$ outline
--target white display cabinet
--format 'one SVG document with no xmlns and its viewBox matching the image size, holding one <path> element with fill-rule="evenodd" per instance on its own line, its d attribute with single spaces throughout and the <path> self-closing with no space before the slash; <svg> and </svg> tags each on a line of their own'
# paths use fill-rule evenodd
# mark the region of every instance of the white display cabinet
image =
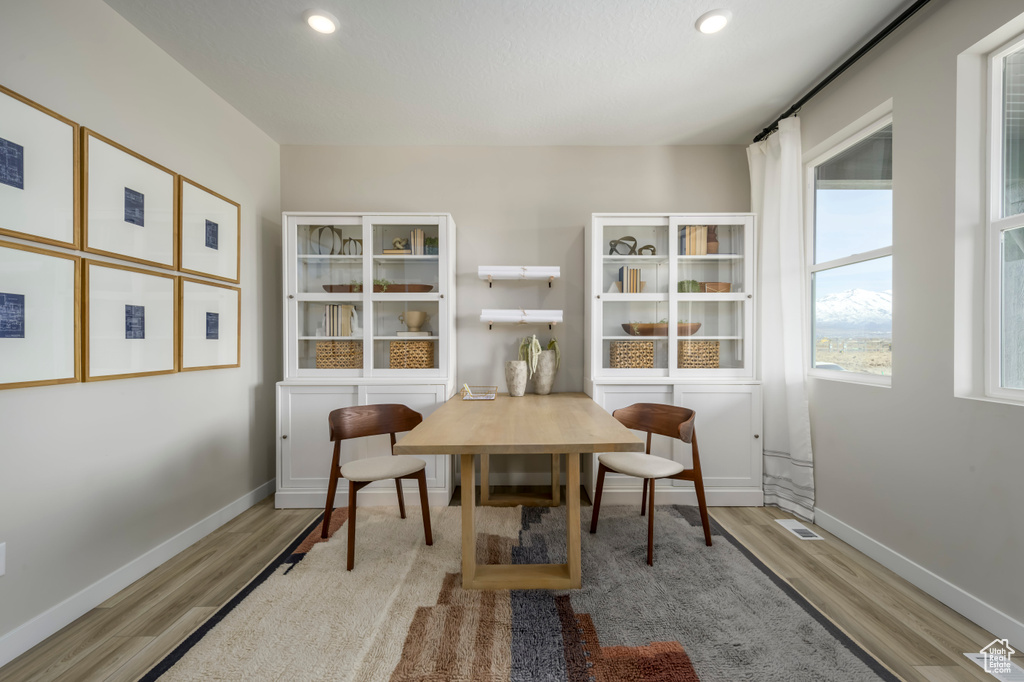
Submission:
<svg viewBox="0 0 1024 682">
<path fill-rule="evenodd" d="M 585 364 L 587 371 L 585 390 L 609 412 L 640 401 L 686 406 L 698 412 L 696 426 L 709 505 L 762 505 L 761 396 L 754 365 L 755 227 L 753 214 L 594 214 L 586 238 Z M 604 494 L 611 503 L 639 503 L 640 479 L 608 474 Z M 692 504 L 696 499 L 690 482 L 659 481 L 659 501 Z M 652 453 L 690 464 L 690 447 L 684 443 L 655 438 Z M 584 461 L 584 484 L 592 495 L 596 481 L 596 461 Z"/>
<path fill-rule="evenodd" d="M 449 214 L 419 213 L 366 214 L 362 213 L 283 213 L 284 376 L 278 387 L 278 472 L 277 507 L 321 507 L 325 503 L 332 449 L 327 423 L 328 412 L 339 407 L 383 403 L 402 403 L 426 416 L 454 393 L 455 349 L 454 319 L 455 223 Z M 447 455 L 428 456 L 427 479 L 431 504 L 447 504 L 452 492 L 452 468 Z M 387 437 L 343 445 L 343 460 L 389 454 Z M 360 496 L 360 504 L 398 504 L 394 485 L 370 485 Z M 347 505 L 347 489 L 341 485 L 335 504 Z"/>
</svg>

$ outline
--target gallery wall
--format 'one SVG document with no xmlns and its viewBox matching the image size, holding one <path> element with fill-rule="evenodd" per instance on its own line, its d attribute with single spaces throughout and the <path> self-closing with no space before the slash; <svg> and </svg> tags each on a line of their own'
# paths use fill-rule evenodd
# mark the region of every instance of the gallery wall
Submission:
<svg viewBox="0 0 1024 682">
<path fill-rule="evenodd" d="M 17 92 L 241 204 L 241 264 L 242 318 L 241 367 L 128 379 L 0 391 L 0 543 L 6 543 L 6 574 L 0 577 L 0 662 L 39 634 L 88 605 L 88 601 L 143 569 L 157 547 L 213 515 L 238 512 L 274 478 L 274 383 L 280 376 L 279 281 L 280 261 L 279 146 L 99 0 L 36 0 L 4 3 L 0 25 L 0 83 Z"/>
<path fill-rule="evenodd" d="M 861 535 L 917 565 L 902 564 L 944 597 L 975 608 L 970 617 L 1024 646 L 1024 590 L 1019 589 L 1024 553 L 1024 505 L 1019 487 L 1024 477 L 1024 407 L 955 396 L 954 366 L 981 357 L 958 358 L 957 335 L 976 330 L 980 314 L 968 315 L 953 305 L 956 297 L 968 297 L 981 272 L 966 277 L 954 267 L 972 239 L 963 240 L 963 207 L 953 199 L 964 189 L 977 191 L 985 138 L 978 130 L 966 139 L 958 135 L 957 56 L 1015 17 L 1019 35 L 1024 29 L 1021 3 L 1015 0 L 954 0 L 935 4 L 801 111 L 805 158 L 840 130 L 891 98 L 893 110 L 893 372 L 891 389 L 814 379 L 809 384 L 818 508 L 847 527 L 848 540 Z M 984 228 L 968 211 L 967 233 Z M 958 145 L 969 152 L 970 163 L 956 153 Z"/>
</svg>

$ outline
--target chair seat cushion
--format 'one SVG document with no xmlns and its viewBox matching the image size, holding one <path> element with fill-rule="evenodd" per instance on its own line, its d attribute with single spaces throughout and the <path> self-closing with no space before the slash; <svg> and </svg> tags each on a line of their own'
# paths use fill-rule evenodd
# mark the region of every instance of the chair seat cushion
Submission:
<svg viewBox="0 0 1024 682">
<path fill-rule="evenodd" d="M 423 460 L 410 456 L 397 455 L 358 459 L 344 464 L 341 468 L 341 476 L 349 480 L 360 482 L 381 480 L 409 475 L 425 468 L 426 464 Z"/>
<path fill-rule="evenodd" d="M 661 478 L 671 476 L 685 470 L 685 466 L 679 463 L 662 457 L 633 452 L 616 452 L 599 454 L 599 461 L 610 469 L 618 473 L 643 478 Z"/>
</svg>

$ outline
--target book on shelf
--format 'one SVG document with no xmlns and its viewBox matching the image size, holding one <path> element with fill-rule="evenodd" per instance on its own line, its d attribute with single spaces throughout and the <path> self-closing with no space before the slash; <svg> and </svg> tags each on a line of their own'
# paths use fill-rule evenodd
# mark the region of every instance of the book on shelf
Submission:
<svg viewBox="0 0 1024 682">
<path fill-rule="evenodd" d="M 383 249 L 381 253 L 384 255 L 409 255 L 412 253 L 411 249 Z"/>
<path fill-rule="evenodd" d="M 354 309 L 352 305 L 341 305 L 341 316 L 340 335 L 347 337 L 352 335 L 352 329 L 351 325 L 353 309 Z"/>
<path fill-rule="evenodd" d="M 426 331 L 398 331 L 395 336 L 406 337 L 413 337 L 424 336 L 422 337 L 430 336 L 432 332 Z"/>
</svg>

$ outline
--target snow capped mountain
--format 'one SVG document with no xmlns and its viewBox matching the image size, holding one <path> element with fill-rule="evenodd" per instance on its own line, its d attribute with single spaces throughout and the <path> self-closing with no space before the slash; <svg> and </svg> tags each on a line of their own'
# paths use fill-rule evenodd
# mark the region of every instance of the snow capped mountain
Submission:
<svg viewBox="0 0 1024 682">
<path fill-rule="evenodd" d="M 871 291 L 860 289 L 855 289 L 827 295 L 817 300 L 815 326 L 817 333 L 858 332 L 891 332 L 892 324 L 892 291 Z"/>
</svg>

